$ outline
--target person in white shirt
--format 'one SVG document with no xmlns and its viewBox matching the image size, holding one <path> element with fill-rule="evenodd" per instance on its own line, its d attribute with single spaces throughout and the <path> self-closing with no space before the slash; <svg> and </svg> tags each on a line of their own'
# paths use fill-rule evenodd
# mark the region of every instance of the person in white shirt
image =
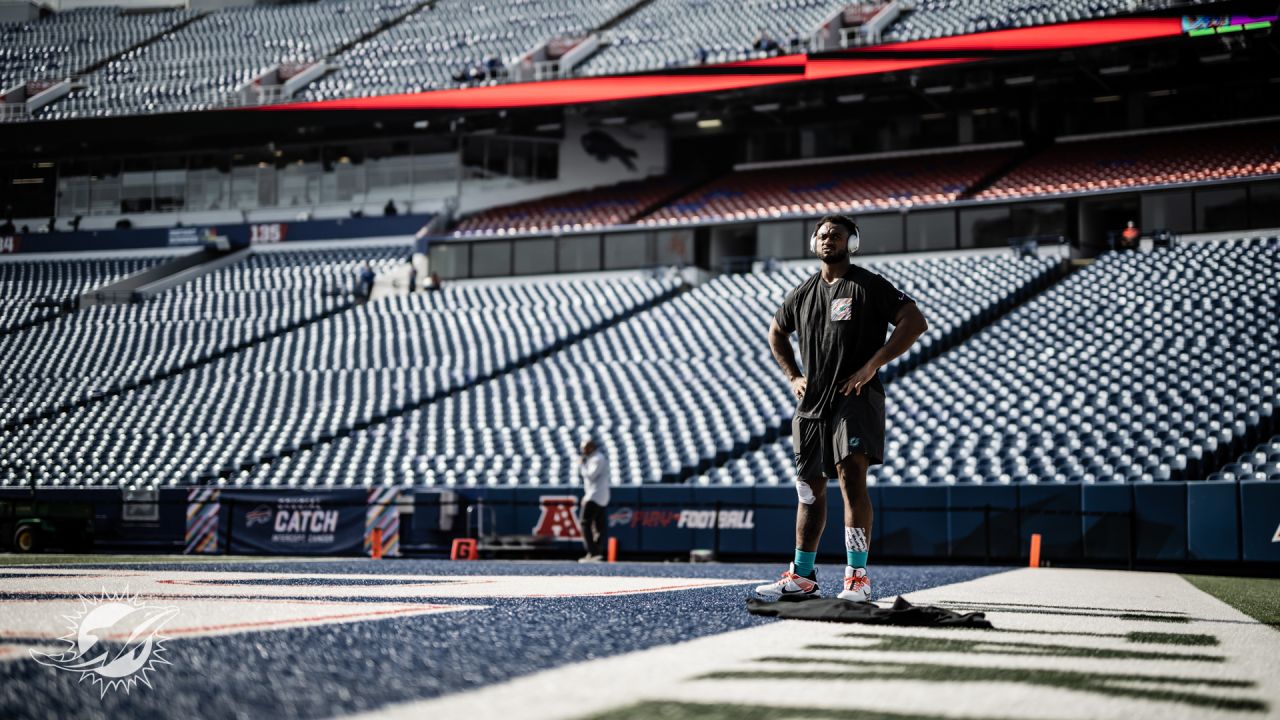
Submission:
<svg viewBox="0 0 1280 720">
<path fill-rule="evenodd" d="M 578 562 L 599 562 L 604 560 L 604 549 L 606 542 L 606 510 L 610 495 L 610 469 L 607 459 L 593 438 L 583 441 L 578 468 L 578 474 L 582 481 L 584 492 L 581 514 L 581 522 L 583 533 L 583 540 L 587 554 Z"/>
</svg>

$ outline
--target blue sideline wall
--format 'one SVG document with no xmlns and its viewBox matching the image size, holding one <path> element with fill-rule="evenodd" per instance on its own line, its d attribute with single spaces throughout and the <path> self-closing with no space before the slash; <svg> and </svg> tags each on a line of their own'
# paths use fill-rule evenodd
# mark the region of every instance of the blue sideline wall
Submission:
<svg viewBox="0 0 1280 720">
<path fill-rule="evenodd" d="M 918 561 L 1019 561 L 1026 557 L 1031 533 L 1042 535 L 1042 558 L 1049 563 L 1077 564 L 1126 562 L 1132 545 L 1134 558 L 1142 563 L 1214 562 L 1280 563 L 1280 483 L 1251 482 L 1225 483 L 1201 482 L 1127 485 L 956 486 L 874 486 L 870 489 L 876 510 L 872 553 L 879 558 Z M 625 554 L 684 556 L 692 548 L 718 549 L 723 554 L 785 556 L 794 545 L 795 492 L 789 487 L 736 487 L 646 486 L 615 488 L 608 512 L 609 531 Z M 473 522 L 483 514 L 487 531 L 507 535 L 533 535 L 541 517 L 543 502 L 581 493 L 559 488 L 456 488 L 451 491 L 415 490 L 413 516 L 403 516 L 401 542 L 407 548 L 441 548 L 467 531 L 467 507 Z M 161 489 L 159 519 L 151 523 L 125 520 L 121 491 L 108 489 L 51 489 L 38 491 L 38 500 L 94 503 L 97 544 L 103 548 L 147 547 L 177 550 L 185 538 L 186 490 Z M 843 556 L 840 503 L 832 502 L 819 557 L 832 562 Z M 0 490 L 0 499 L 29 497 L 28 490 Z M 718 540 L 709 511 L 722 510 Z M 553 542 L 568 552 L 579 548 L 575 540 Z"/>
</svg>

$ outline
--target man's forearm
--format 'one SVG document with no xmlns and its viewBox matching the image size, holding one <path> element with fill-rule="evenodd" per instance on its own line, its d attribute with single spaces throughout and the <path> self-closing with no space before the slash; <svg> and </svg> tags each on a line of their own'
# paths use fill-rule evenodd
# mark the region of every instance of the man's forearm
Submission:
<svg viewBox="0 0 1280 720">
<path fill-rule="evenodd" d="M 788 335 L 780 331 L 771 330 L 769 336 L 769 343 L 774 358 L 788 380 L 793 380 L 801 375 L 796 363 L 793 349 Z"/>
</svg>

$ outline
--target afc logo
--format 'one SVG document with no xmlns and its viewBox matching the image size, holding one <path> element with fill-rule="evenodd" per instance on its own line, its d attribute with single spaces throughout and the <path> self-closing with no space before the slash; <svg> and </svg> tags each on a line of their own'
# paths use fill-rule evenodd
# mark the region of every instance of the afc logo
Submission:
<svg viewBox="0 0 1280 720">
<path fill-rule="evenodd" d="M 533 530 L 534 536 L 548 536 L 563 540 L 582 540 L 583 534 L 575 510 L 578 499 L 574 496 L 540 496 L 540 515 L 536 525 Z"/>
</svg>

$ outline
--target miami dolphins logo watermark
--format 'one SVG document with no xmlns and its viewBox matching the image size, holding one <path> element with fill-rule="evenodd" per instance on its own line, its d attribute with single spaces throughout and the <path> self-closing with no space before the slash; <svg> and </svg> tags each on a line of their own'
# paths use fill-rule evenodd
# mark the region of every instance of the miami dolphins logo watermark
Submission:
<svg viewBox="0 0 1280 720">
<path fill-rule="evenodd" d="M 130 596 L 127 587 L 123 593 L 114 595 L 104 591 L 100 597 L 80 597 L 81 609 L 77 614 L 63 616 L 69 623 L 69 632 L 59 639 L 68 643 L 67 649 L 58 654 L 30 650 L 31 657 L 41 664 L 80 675 L 80 682 L 89 681 L 99 687 L 101 698 L 109 691 L 121 689 L 128 693 L 140 683 L 152 688 L 148 673 L 155 671 L 158 664 L 172 664 L 164 658 L 166 636 L 159 634 L 164 625 L 179 612 L 177 608 L 152 605 L 135 596 Z"/>
</svg>

